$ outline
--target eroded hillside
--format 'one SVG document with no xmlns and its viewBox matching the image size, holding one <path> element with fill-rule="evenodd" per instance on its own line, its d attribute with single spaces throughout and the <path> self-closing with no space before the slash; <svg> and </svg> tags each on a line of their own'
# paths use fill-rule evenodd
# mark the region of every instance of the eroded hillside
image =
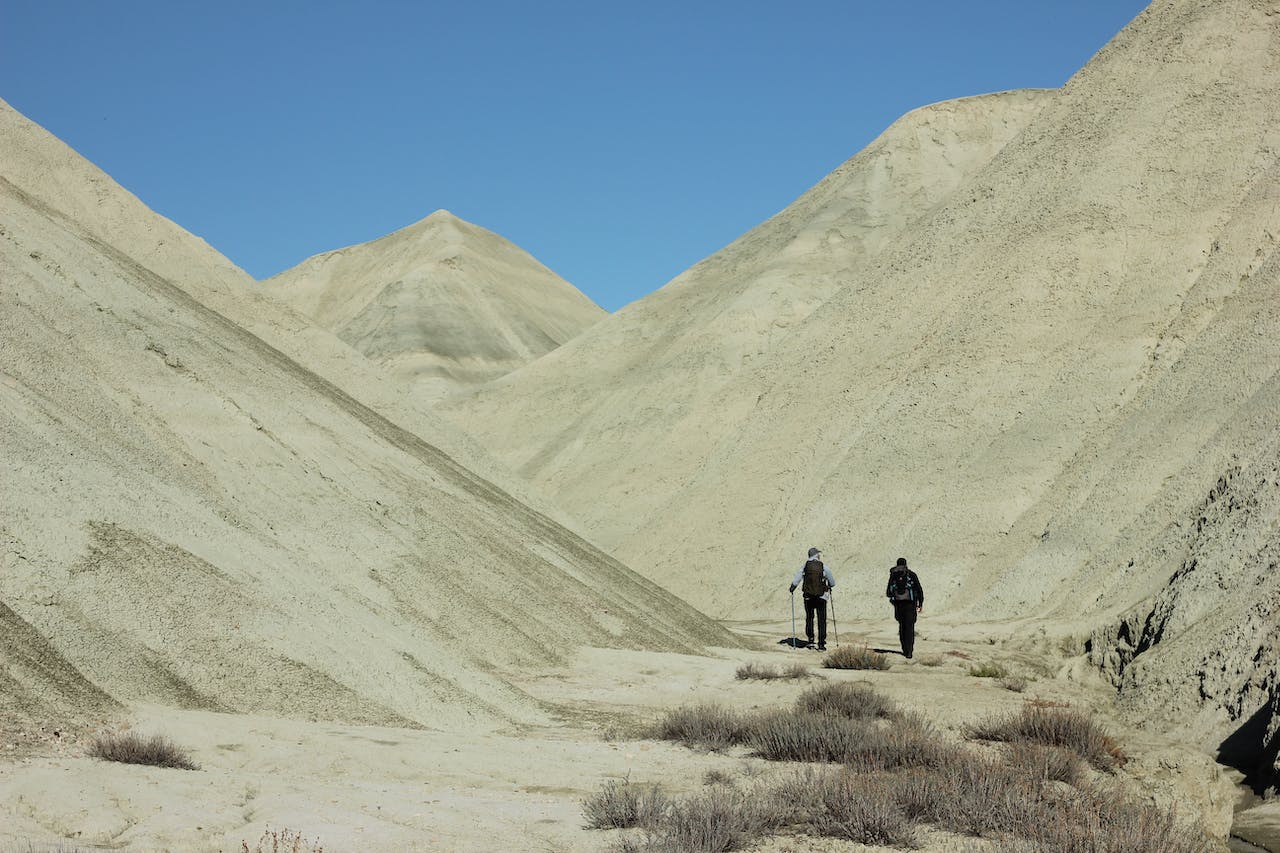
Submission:
<svg viewBox="0 0 1280 853">
<path fill-rule="evenodd" d="M 0 507 L 0 597 L 22 631 L 5 632 L 4 680 L 83 709 L 121 701 L 444 728 L 479 728 L 546 718 L 546 709 L 503 680 L 502 669 L 551 661 L 578 644 L 680 649 L 733 640 L 699 614 L 457 460 L 468 455 L 467 442 L 411 404 L 382 404 L 401 395 L 353 350 L 252 289 L 250 279 L 199 241 L 149 211 L 99 171 L 5 106 L 0 118 Z"/>
<path fill-rule="evenodd" d="M 1278 603 L 1272 566 L 1277 535 L 1271 486 L 1277 428 L 1276 245 L 1280 227 L 1280 16 L 1272 2 L 1154 3 L 1059 92 L 1028 113 L 1003 145 L 848 276 L 820 240 L 801 253 L 837 284 L 760 354 L 733 353 L 714 371 L 694 347 L 627 366 L 606 419 L 593 413 L 590 395 L 613 355 L 681 338 L 684 317 L 658 312 L 631 326 L 621 311 L 572 344 L 458 404 L 453 412 L 478 424 L 478 436 L 573 510 L 626 561 L 712 613 L 748 618 L 786 611 L 786 577 L 807 545 L 822 545 L 840 583 L 843 614 L 882 615 L 883 571 L 900 554 L 922 570 L 932 614 L 994 633 L 1047 630 L 1077 644 L 1098 628 L 1091 651 L 1115 675 L 1129 706 L 1184 721 L 1206 740 L 1232 731 L 1263 708 L 1274 687 Z M 713 258 L 690 272 L 711 302 L 751 277 Z"/>
<path fill-rule="evenodd" d="M 495 379 L 549 352 L 607 315 L 601 308 L 525 252 L 499 236 L 440 210 L 423 220 L 378 240 L 318 255 L 264 282 L 264 290 L 299 310 L 404 381 L 413 383 L 416 398 L 432 399 Z"/>
</svg>

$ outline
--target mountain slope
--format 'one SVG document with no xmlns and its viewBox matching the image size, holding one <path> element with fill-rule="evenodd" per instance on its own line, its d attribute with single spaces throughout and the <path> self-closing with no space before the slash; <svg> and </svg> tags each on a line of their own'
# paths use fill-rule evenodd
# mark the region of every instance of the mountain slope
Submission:
<svg viewBox="0 0 1280 853">
<path fill-rule="evenodd" d="M 573 341 L 513 375 L 439 407 L 502 459 L 545 489 L 602 543 L 621 545 L 652 517 L 677 505 L 689 479 L 756 404 L 756 389 L 734 380 L 761 361 L 791 330 L 806 336 L 805 317 L 835 292 L 860 279 L 877 254 L 922 218 L 1003 147 L 1054 95 L 1022 90 L 937 104 L 910 113 L 787 209 L 652 294 L 613 315 Z M 822 401 L 812 401 L 819 418 Z"/>
<path fill-rule="evenodd" d="M 250 279 L 190 235 L 152 213 L 65 147 L 6 107 L 0 113 L 0 500 L 0 599 L 22 631 L 7 637 L 0 680 L 48 690 L 64 684 L 58 704 L 86 707 L 133 701 L 357 721 L 448 727 L 481 727 L 546 719 L 546 710 L 502 679 L 502 669 L 549 662 L 577 644 L 679 649 L 733 640 L 704 617 L 429 443 L 434 421 L 419 410 L 374 408 L 393 392 L 357 354 L 273 301 L 250 292 Z M 466 453 L 465 445 L 439 424 L 439 438 Z M 19 713 L 38 714 L 41 707 L 20 699 Z M 260 335 L 227 318 L 242 316 Z M 24 669 L 21 655 L 42 661 Z"/>
<path fill-rule="evenodd" d="M 841 616 L 884 618 L 883 577 L 895 557 L 904 554 L 921 573 L 934 615 L 961 630 L 1003 635 L 1016 628 L 1091 639 L 1090 657 L 1117 681 L 1124 706 L 1147 718 L 1179 722 L 1207 741 L 1237 729 L 1275 696 L 1280 600 L 1276 581 L 1275 466 L 1280 414 L 1276 259 L 1280 217 L 1280 20 L 1272 2 L 1165 0 L 1153 4 L 1033 116 L 1013 139 L 751 365 L 719 389 L 680 403 L 672 454 L 651 446 L 654 474 L 596 452 L 631 438 L 595 428 L 571 392 L 593 368 L 571 346 L 485 390 L 459 411 L 483 425 L 477 435 L 497 449 L 505 443 L 499 413 L 522 425 L 560 418 L 535 430 L 547 443 L 515 459 L 532 478 L 545 478 L 566 506 L 599 506 L 602 518 L 585 517 L 621 558 L 711 612 L 743 618 L 786 613 L 786 575 L 806 545 L 823 545 L 838 578 Z M 563 456 L 599 458 L 589 477 L 558 481 L 546 462 Z M 640 406 L 619 410 L 616 421 L 641 431 L 666 413 Z M 661 479 L 670 486 L 638 511 L 618 496 Z M 683 320 L 661 316 L 632 337 L 659 340 Z M 686 433 L 709 436 L 684 453 Z M 540 416 L 532 408 L 543 394 L 552 405 Z M 605 336 L 612 318 L 581 339 Z M 564 377 L 542 378 L 558 362 Z M 1261 754 L 1261 732 L 1247 742 Z"/>
<path fill-rule="evenodd" d="M 440 210 L 423 220 L 381 239 L 316 256 L 263 282 L 268 292 L 315 320 L 375 362 L 385 365 L 397 376 L 415 384 L 415 393 L 431 398 L 497 378 L 559 346 L 607 315 L 584 295 L 507 240 Z"/>
</svg>

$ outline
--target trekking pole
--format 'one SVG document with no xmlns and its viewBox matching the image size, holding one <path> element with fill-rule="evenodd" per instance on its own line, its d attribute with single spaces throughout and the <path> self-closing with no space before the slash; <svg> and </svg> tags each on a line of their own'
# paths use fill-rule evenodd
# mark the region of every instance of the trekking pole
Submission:
<svg viewBox="0 0 1280 853">
<path fill-rule="evenodd" d="M 791 617 L 792 635 L 790 645 L 794 651 L 797 646 L 795 620 L 794 595 L 794 590 L 792 590 L 790 594 L 791 604 Z"/>
<path fill-rule="evenodd" d="M 834 601 L 834 590 L 829 591 L 831 597 L 830 601 L 831 607 L 833 629 L 834 643 L 838 647 L 838 622 L 836 618 L 836 613 Z"/>
</svg>

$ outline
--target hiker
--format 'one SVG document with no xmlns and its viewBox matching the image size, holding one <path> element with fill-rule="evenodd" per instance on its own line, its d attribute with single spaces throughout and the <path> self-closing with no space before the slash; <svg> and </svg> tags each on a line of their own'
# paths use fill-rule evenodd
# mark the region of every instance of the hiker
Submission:
<svg viewBox="0 0 1280 853">
<path fill-rule="evenodd" d="M 807 646 L 812 647 L 815 639 L 815 615 L 817 619 L 817 650 L 826 651 L 827 620 L 826 615 L 829 592 L 834 586 L 834 580 L 830 571 L 821 560 L 821 551 L 814 546 L 808 549 L 808 557 L 804 565 L 795 575 L 790 585 L 790 592 L 793 596 L 797 587 L 802 589 L 805 612 L 805 622 L 807 641 Z"/>
<path fill-rule="evenodd" d="M 899 557 L 895 566 L 891 568 L 886 593 L 894 608 L 894 614 L 899 626 L 899 634 L 902 651 L 906 658 L 912 658 L 915 638 L 915 625 L 918 614 L 922 611 L 924 600 L 923 590 L 917 574 L 909 569 L 905 558 Z"/>
</svg>

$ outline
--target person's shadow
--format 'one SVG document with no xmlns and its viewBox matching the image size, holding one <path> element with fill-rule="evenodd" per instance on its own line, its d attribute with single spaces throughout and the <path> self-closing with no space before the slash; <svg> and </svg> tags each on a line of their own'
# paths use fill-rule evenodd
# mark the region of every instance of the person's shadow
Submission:
<svg viewBox="0 0 1280 853">
<path fill-rule="evenodd" d="M 878 648 L 874 648 L 873 651 L 877 653 L 884 654 L 896 654 L 901 655 L 905 657 L 905 655 L 901 650 L 897 649 Z"/>
</svg>

